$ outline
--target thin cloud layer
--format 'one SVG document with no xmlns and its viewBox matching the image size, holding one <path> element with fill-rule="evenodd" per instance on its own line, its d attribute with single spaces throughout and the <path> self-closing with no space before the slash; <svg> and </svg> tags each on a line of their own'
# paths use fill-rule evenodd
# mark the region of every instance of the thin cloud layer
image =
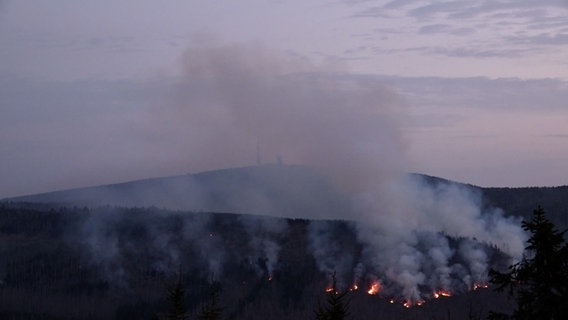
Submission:
<svg viewBox="0 0 568 320">
<path fill-rule="evenodd" d="M 473 1 L 466 0 L 429 2 L 400 0 L 380 3 L 361 2 L 353 6 L 360 9 L 353 15 L 354 18 L 367 19 L 376 23 L 391 21 L 399 26 L 398 31 L 403 33 L 405 42 L 390 40 L 388 47 L 376 46 L 371 52 L 381 55 L 409 52 L 456 58 L 525 58 L 529 58 L 538 55 L 549 55 L 560 58 L 559 52 L 566 52 L 565 46 L 568 35 L 568 3 L 564 1 Z M 394 33 L 383 33 L 384 28 L 378 28 L 376 36 L 388 37 Z"/>
</svg>

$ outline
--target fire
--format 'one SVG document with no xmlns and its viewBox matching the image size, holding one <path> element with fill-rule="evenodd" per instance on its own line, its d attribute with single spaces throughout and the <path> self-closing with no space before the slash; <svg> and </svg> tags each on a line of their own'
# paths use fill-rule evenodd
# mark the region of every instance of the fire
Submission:
<svg viewBox="0 0 568 320">
<path fill-rule="evenodd" d="M 358 286 L 357 284 L 353 284 L 350 288 L 349 290 L 351 291 L 355 291 L 358 290 Z"/>
<path fill-rule="evenodd" d="M 450 297 L 452 295 L 451 292 L 443 290 L 438 290 L 433 292 L 433 297 L 437 299 L 437 298 L 442 297 Z"/>
<path fill-rule="evenodd" d="M 376 282 L 373 282 L 367 292 L 370 295 L 375 295 L 379 292 L 380 286 L 379 282 L 378 281 L 374 281 Z"/>
<path fill-rule="evenodd" d="M 471 289 L 475 290 L 488 288 L 488 284 L 484 283 L 474 283 L 473 288 Z"/>
<path fill-rule="evenodd" d="M 405 300 L 403 303 L 403 305 L 405 308 L 409 308 L 413 306 L 423 306 L 421 305 L 425 304 L 425 300 L 418 300 L 413 303 L 413 302 L 409 300 Z"/>
<path fill-rule="evenodd" d="M 327 288 L 326 287 L 325 292 L 327 292 L 328 293 L 333 291 L 333 288 L 331 287 Z"/>
</svg>

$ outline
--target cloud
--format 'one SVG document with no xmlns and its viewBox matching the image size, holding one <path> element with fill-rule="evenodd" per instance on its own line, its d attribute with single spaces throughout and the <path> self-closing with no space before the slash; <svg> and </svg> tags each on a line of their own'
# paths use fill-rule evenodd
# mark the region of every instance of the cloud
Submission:
<svg viewBox="0 0 568 320">
<path fill-rule="evenodd" d="M 442 1 L 428 3 L 403 0 L 405 1 L 392 1 L 379 5 L 369 6 L 361 5 L 354 17 L 372 19 L 378 24 L 388 21 L 398 25 L 397 38 L 406 38 L 405 43 L 393 41 L 389 53 L 414 52 L 452 57 L 481 59 L 492 58 L 524 58 L 538 54 L 551 53 L 554 47 L 563 50 L 567 41 L 568 6 L 565 1 Z M 384 31 L 377 28 L 377 34 L 384 35 Z M 448 41 L 440 41 L 440 36 L 446 36 Z"/>
<path fill-rule="evenodd" d="M 525 56 L 528 54 L 540 50 L 534 49 L 504 48 L 500 49 L 487 48 L 471 46 L 465 47 L 453 47 L 431 46 L 422 46 L 420 47 L 413 47 L 397 50 L 391 50 L 391 53 L 410 52 L 419 52 L 424 54 L 460 58 L 515 58 Z"/>
<path fill-rule="evenodd" d="M 568 32 L 564 33 L 554 34 L 544 33 L 532 36 L 517 36 L 506 38 L 510 43 L 515 44 L 537 46 L 557 46 L 568 45 Z"/>
<path fill-rule="evenodd" d="M 461 36 L 470 35 L 476 31 L 472 28 L 456 28 L 446 24 L 433 24 L 424 26 L 419 29 L 418 33 L 423 34 L 439 34 L 437 33 L 445 34 L 449 34 L 457 36 Z"/>
<path fill-rule="evenodd" d="M 521 112 L 541 112 L 545 110 L 553 110 L 560 111 L 564 110 L 564 101 L 568 101 L 568 82 L 558 79 L 531 79 L 503 78 L 493 79 L 482 77 L 458 78 L 426 77 L 399 77 L 377 76 L 377 81 L 381 81 L 386 84 L 396 85 L 399 91 L 410 104 L 429 108 L 442 107 L 450 107 L 454 109 L 469 108 L 493 110 L 503 110 Z"/>
</svg>

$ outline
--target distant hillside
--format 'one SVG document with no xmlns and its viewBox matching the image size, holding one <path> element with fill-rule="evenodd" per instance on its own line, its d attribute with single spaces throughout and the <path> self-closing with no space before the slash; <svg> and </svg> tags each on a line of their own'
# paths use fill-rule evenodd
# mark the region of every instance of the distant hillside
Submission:
<svg viewBox="0 0 568 320">
<path fill-rule="evenodd" d="M 453 184 L 473 190 L 481 195 L 482 205 L 487 208 L 499 208 L 503 210 L 506 215 L 517 216 L 529 219 L 532 215 L 533 210 L 541 206 L 546 212 L 548 217 L 560 230 L 564 230 L 568 228 L 568 186 L 546 187 L 518 187 L 514 188 L 504 187 L 481 187 L 469 184 L 465 184 L 437 177 L 413 173 L 411 175 L 422 179 L 431 185 L 436 186 L 442 184 Z"/>
<path fill-rule="evenodd" d="M 379 276 L 385 287 L 377 297 L 360 290 L 352 293 L 352 309 L 356 319 L 439 319 L 443 318 L 462 319 L 483 318 L 489 310 L 510 310 L 511 305 L 504 295 L 486 289 L 474 290 L 472 285 L 486 282 L 484 271 L 486 267 L 506 268 L 509 260 L 495 247 L 471 237 L 422 230 L 392 245 L 365 221 L 327 220 L 346 217 L 342 213 L 351 209 L 349 201 L 336 190 L 326 178 L 306 167 L 270 165 L 229 169 L 33 195 L 0 201 L 0 318 L 29 319 L 100 319 L 136 317 L 146 318 L 167 309 L 166 286 L 174 280 L 180 263 L 184 269 L 187 304 L 194 316 L 207 295 L 208 282 L 214 277 L 223 285 L 222 301 L 227 319 L 307 319 L 313 317 L 313 307 L 325 298 L 324 288 L 329 284 L 329 275 L 335 271 L 345 287 L 357 282 L 365 289 Z M 561 229 L 566 227 L 568 187 L 544 188 L 483 188 L 419 174 L 409 175 L 434 190 L 466 189 L 477 205 L 502 208 L 508 215 L 528 217 L 538 205 L 546 209 L 550 217 Z M 394 271 L 418 279 L 416 288 L 427 304 L 405 309 L 401 284 L 386 276 L 384 266 L 395 266 Z M 443 284 L 455 293 L 454 297 L 437 299 L 431 294 Z M 405 269 L 410 261 L 417 269 Z M 273 218 L 265 215 L 277 215 L 288 218 Z M 296 218 L 310 216 L 316 220 Z"/>
<path fill-rule="evenodd" d="M 321 218 L 338 218 L 348 207 L 348 201 L 338 193 L 324 177 L 306 167 L 296 166 L 265 165 L 260 166 L 226 169 L 171 177 L 148 179 L 109 185 L 59 191 L 5 199 L 5 201 L 44 203 L 59 203 L 67 205 L 86 206 L 90 207 L 105 205 L 132 207 L 146 207 L 153 206 L 161 208 L 197 211 L 263 214 L 284 217 L 300 217 L 300 213 L 307 212 L 319 213 Z"/>
<path fill-rule="evenodd" d="M 284 165 L 266 165 L 225 169 L 170 177 L 147 179 L 115 184 L 67 190 L 3 199 L 5 201 L 43 203 L 57 203 L 67 205 L 94 207 L 104 205 L 131 207 L 146 207 L 153 206 L 161 208 L 198 211 L 265 214 L 274 216 L 304 218 L 300 213 L 307 212 L 315 213 L 309 218 L 342 218 L 350 206 L 348 200 L 336 190 L 326 178 L 307 167 Z M 470 189 L 481 194 L 483 204 L 487 207 L 502 208 L 507 215 L 529 217 L 537 206 L 543 207 L 555 224 L 562 229 L 568 228 L 568 186 L 551 187 L 501 188 L 486 188 L 452 181 L 437 177 L 414 173 L 410 176 L 421 179 L 430 185 L 451 184 Z"/>
<path fill-rule="evenodd" d="M 568 228 L 568 186 L 561 186 L 557 187 L 536 187 L 514 188 L 481 188 L 486 205 L 500 208 L 510 215 L 520 216 L 529 220 L 534 209 L 540 206 L 545 210 L 549 218 L 560 230 L 564 230 Z"/>
</svg>

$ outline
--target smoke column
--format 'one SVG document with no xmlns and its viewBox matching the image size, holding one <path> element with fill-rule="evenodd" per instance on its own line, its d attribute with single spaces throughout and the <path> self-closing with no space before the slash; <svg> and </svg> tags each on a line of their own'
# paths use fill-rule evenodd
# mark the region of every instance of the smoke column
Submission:
<svg viewBox="0 0 568 320">
<path fill-rule="evenodd" d="M 258 142 L 264 159 L 276 159 L 280 154 L 289 164 L 301 164 L 316 168 L 334 180 L 336 186 L 352 192 L 366 189 L 402 172 L 403 144 L 397 125 L 400 111 L 396 108 L 398 99 L 396 95 L 376 82 L 346 77 L 340 66 L 332 64 L 317 66 L 301 58 L 283 54 L 258 46 L 226 45 L 205 41 L 188 49 L 182 60 L 182 77 L 173 90 L 171 100 L 165 109 L 162 105 L 151 118 L 162 122 L 160 127 L 182 140 L 188 163 L 195 171 L 254 164 Z"/>
<path fill-rule="evenodd" d="M 278 262 L 280 247 L 277 240 L 277 235 L 282 234 L 288 227 L 287 220 L 258 216 L 246 216 L 244 215 L 239 217 L 240 222 L 250 237 L 249 245 L 251 248 L 253 256 L 251 260 L 256 263 L 259 260 L 263 262 L 263 267 L 266 270 L 258 270 L 262 273 L 270 278 L 271 278 Z"/>
<path fill-rule="evenodd" d="M 359 220 L 358 239 L 365 246 L 361 263 L 383 281 L 401 292 L 405 299 L 418 302 L 425 295 L 420 289 L 424 285 L 443 288 L 451 286 L 450 275 L 454 270 L 469 270 L 469 277 L 481 278 L 486 269 L 485 258 L 474 245 L 463 244 L 459 251 L 470 266 L 454 267 L 447 264 L 456 253 L 449 247 L 444 235 L 473 239 L 496 246 L 515 259 L 521 257 L 526 237 L 516 220 L 506 217 L 498 210 L 482 211 L 479 195 L 469 189 L 450 184 L 430 185 L 419 179 L 403 174 L 406 166 L 405 145 L 400 125 L 404 110 L 402 100 L 390 90 L 367 77 L 350 76 L 342 66 L 332 63 L 317 65 L 300 57 L 274 52 L 264 47 L 222 44 L 206 39 L 198 39 L 183 56 L 180 80 L 171 92 L 172 98 L 151 117 L 165 128 L 161 134 L 183 142 L 180 146 L 192 171 L 254 164 L 258 142 L 264 159 L 283 155 L 287 163 L 307 165 L 330 177 L 335 187 L 347 193 L 353 200 L 352 210 L 328 219 Z M 318 260 L 322 271 L 328 272 L 330 267 L 324 256 L 335 249 L 322 247 L 333 242 L 327 240 L 325 225 L 310 228 L 311 249 Z M 316 213 L 303 212 L 303 217 L 320 216 Z M 431 247 L 423 250 L 424 243 Z"/>
</svg>

